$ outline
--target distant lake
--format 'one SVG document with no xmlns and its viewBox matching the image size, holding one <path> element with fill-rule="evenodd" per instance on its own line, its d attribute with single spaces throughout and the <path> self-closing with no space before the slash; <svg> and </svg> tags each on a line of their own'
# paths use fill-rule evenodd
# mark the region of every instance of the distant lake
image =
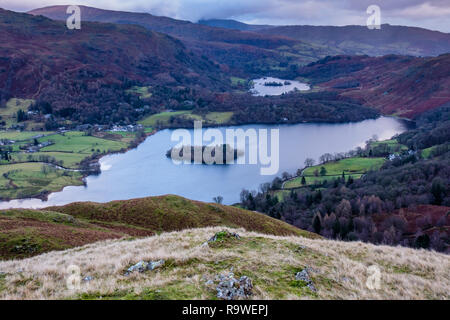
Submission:
<svg viewBox="0 0 450 320">
<path fill-rule="evenodd" d="M 47 202 L 35 199 L 14 200 L 0 203 L 0 208 L 21 207 L 31 207 L 36 208 L 54 205 L 62 205 L 77 201 L 92 201 L 101 202 L 167 194 L 175 194 L 192 199 L 211 202 L 212 198 L 219 195 L 223 196 L 225 204 L 231 204 L 239 201 L 239 193 L 244 188 L 256 191 L 260 184 L 272 181 L 275 176 L 260 176 L 260 165 L 216 165 L 188 164 L 176 165 L 166 157 L 166 152 L 177 143 L 171 141 L 172 130 L 167 129 L 150 136 L 136 148 L 125 153 L 105 156 L 100 160 L 102 172 L 97 176 L 86 177 L 87 186 L 68 186 L 63 191 L 50 194 Z M 367 120 L 356 123 L 334 124 L 320 124 L 310 123 L 290 125 L 250 125 L 238 127 L 245 130 L 249 128 L 262 129 L 279 129 L 280 139 L 280 166 L 277 176 L 284 172 L 295 173 L 298 168 L 302 167 L 305 159 L 309 157 L 317 160 L 324 153 L 345 152 L 362 145 L 375 134 L 380 140 L 389 138 L 406 130 L 405 123 L 394 118 L 381 117 L 375 120 Z M 247 143 L 247 149 L 256 147 Z M 227 126 L 218 130 L 225 132 Z"/>
<path fill-rule="evenodd" d="M 302 91 L 306 91 L 310 90 L 310 85 L 298 81 L 290 80 L 286 80 L 277 78 L 269 77 L 265 77 L 258 79 L 252 80 L 254 87 L 249 91 L 255 96 L 264 96 L 268 95 L 270 96 L 279 95 L 293 91 L 296 89 Z M 282 84 L 277 86 L 271 85 L 266 84 L 275 84 Z"/>
</svg>

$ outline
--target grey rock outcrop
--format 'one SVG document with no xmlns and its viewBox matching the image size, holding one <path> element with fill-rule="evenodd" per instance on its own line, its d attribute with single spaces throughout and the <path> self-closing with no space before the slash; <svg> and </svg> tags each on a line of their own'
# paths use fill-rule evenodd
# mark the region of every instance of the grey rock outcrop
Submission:
<svg viewBox="0 0 450 320">
<path fill-rule="evenodd" d="M 295 278 L 296 280 L 305 282 L 307 287 L 312 291 L 315 292 L 317 291 L 309 274 L 308 269 L 309 268 L 306 268 L 296 274 Z"/>
<path fill-rule="evenodd" d="M 137 272 L 142 273 L 146 271 L 147 270 L 153 270 L 160 267 L 164 265 L 165 261 L 161 259 L 162 260 L 152 261 L 147 261 L 149 262 L 144 261 L 140 261 L 126 270 L 125 275 L 129 275 L 130 273 Z"/>
<path fill-rule="evenodd" d="M 219 275 L 219 283 L 217 287 L 217 298 L 227 300 L 247 299 L 248 297 L 252 295 L 253 287 L 252 281 L 249 277 L 245 276 L 240 276 L 239 280 L 235 278 L 233 273 L 231 272 L 226 275 Z"/>
</svg>

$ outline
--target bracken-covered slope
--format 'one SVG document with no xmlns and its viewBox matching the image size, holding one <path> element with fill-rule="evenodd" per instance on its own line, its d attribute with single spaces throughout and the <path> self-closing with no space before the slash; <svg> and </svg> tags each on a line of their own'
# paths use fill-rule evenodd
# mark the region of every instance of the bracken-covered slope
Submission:
<svg viewBox="0 0 450 320">
<path fill-rule="evenodd" d="M 225 237 L 215 242 L 204 243 L 217 233 L 223 231 L 223 227 L 192 229 L 162 234 L 140 239 L 109 240 L 63 251 L 51 252 L 27 259 L 0 262 L 0 299 L 211 299 L 217 298 L 218 275 L 228 275 L 231 270 L 236 278 L 247 275 L 253 282 L 252 294 L 247 299 L 450 299 L 450 256 L 430 251 L 374 245 L 357 242 L 346 242 L 308 238 L 295 236 L 282 237 L 227 228 L 229 232 L 237 232 L 241 238 Z M 154 261 L 164 259 L 164 264 L 155 270 L 125 274 L 129 267 L 141 261 Z M 69 266 L 79 266 L 79 268 L 80 286 L 68 291 L 67 282 L 71 270 Z M 296 279 L 296 273 L 307 269 L 310 283 Z"/>
<path fill-rule="evenodd" d="M 167 35 L 151 31 L 136 25 L 117 25 L 104 23 L 84 22 L 81 30 L 68 30 L 64 22 L 51 20 L 45 17 L 19 13 L 0 9 L 0 100 L 6 100 L 11 97 L 37 98 L 41 96 L 50 96 L 49 101 L 55 102 L 53 107 L 57 109 L 65 107 L 82 108 L 92 104 L 93 94 L 104 96 L 103 103 L 107 103 L 108 89 L 115 90 L 116 96 L 133 80 L 150 84 L 207 86 L 211 88 L 221 87 L 220 75 L 218 71 L 218 66 L 188 51 L 180 41 Z M 55 101 L 54 95 L 61 97 Z"/>
<path fill-rule="evenodd" d="M 143 13 L 119 11 L 108 10 L 84 6 L 80 6 L 82 21 L 92 21 L 125 24 L 135 24 L 140 25 L 155 31 L 173 35 L 185 39 L 189 39 L 201 41 L 213 41 L 237 44 L 252 45 L 256 47 L 269 48 L 274 48 L 281 45 L 287 45 L 295 42 L 295 40 L 289 40 L 282 37 L 265 36 L 253 33 L 230 30 L 192 23 L 188 21 L 179 20 L 167 17 L 157 16 L 147 13 Z M 55 20 L 66 20 L 69 15 L 66 12 L 68 6 L 58 5 L 32 10 L 28 13 L 35 15 L 42 15 Z"/>
<path fill-rule="evenodd" d="M 225 68 L 231 68 L 234 72 L 243 74 L 257 72 L 262 68 L 271 69 L 267 67 L 272 64 L 276 69 L 280 69 L 279 62 L 288 63 L 295 61 L 306 63 L 313 61 L 328 54 L 338 54 L 339 52 L 330 47 L 325 50 L 321 46 L 311 45 L 300 40 L 286 37 L 260 34 L 252 32 L 220 28 L 164 17 L 156 16 L 146 13 L 142 13 L 106 10 L 90 7 L 80 6 L 82 21 L 89 21 L 108 22 L 120 24 L 136 24 L 151 30 L 171 35 L 181 40 L 189 48 L 223 64 Z M 55 20 L 66 20 L 68 16 L 66 12 L 67 6 L 60 5 L 36 9 L 28 13 L 35 15 L 42 15 Z M 286 57 L 288 51 L 290 58 Z"/>
<path fill-rule="evenodd" d="M 88 202 L 75 203 L 60 207 L 53 207 L 42 210 L 20 209 L 8 210 L 0 212 L 0 259 L 7 259 L 31 256 L 45 252 L 70 248 L 102 240 L 126 237 L 138 237 L 149 236 L 162 232 L 174 231 L 192 228 L 215 226 L 241 227 L 253 231 L 276 235 L 302 235 L 306 237 L 316 238 L 320 236 L 297 228 L 262 214 L 228 206 L 198 202 L 175 196 L 162 196 L 129 200 L 117 201 L 103 204 Z"/>
<path fill-rule="evenodd" d="M 450 101 L 450 54 L 444 54 L 437 57 L 423 58 L 417 58 L 409 56 L 401 56 L 389 55 L 381 57 L 357 56 L 342 56 L 328 57 L 313 63 L 300 69 L 299 74 L 326 90 L 338 91 L 342 96 L 353 98 L 367 106 L 373 107 L 385 114 L 402 116 L 411 118 L 417 115 L 445 104 Z"/>
</svg>

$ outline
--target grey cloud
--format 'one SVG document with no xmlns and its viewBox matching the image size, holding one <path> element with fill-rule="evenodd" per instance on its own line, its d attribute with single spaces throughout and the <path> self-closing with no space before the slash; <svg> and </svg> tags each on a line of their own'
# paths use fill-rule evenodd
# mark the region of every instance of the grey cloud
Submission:
<svg viewBox="0 0 450 320">
<path fill-rule="evenodd" d="M 298 24 L 331 25 L 364 24 L 367 18 L 366 9 L 369 5 L 375 4 L 381 7 L 383 23 L 414 25 L 450 32 L 450 0 L 344 0 L 340 1 L 334 0 L 76 0 L 78 4 L 88 5 L 108 9 L 145 12 L 193 21 L 204 18 L 233 18 L 243 20 L 247 22 L 256 22 L 274 24 Z M 0 0 L 0 6 L 8 9 L 25 11 L 44 6 L 61 4 L 62 0 Z"/>
</svg>

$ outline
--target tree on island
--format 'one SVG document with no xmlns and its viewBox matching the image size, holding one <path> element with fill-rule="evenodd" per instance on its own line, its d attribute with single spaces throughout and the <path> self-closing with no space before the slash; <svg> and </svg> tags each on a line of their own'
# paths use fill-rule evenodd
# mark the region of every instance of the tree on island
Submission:
<svg viewBox="0 0 450 320">
<path fill-rule="evenodd" d="M 326 168 L 322 166 L 320 170 L 320 174 L 321 176 L 325 176 L 327 173 L 327 172 Z"/>
<path fill-rule="evenodd" d="M 301 183 L 302 185 L 306 185 L 306 180 L 304 176 L 302 176 Z"/>
<path fill-rule="evenodd" d="M 266 82 L 265 81 L 264 86 L 274 86 L 278 87 L 279 86 L 283 86 L 283 83 L 281 83 L 273 81 L 274 82 Z"/>
</svg>

